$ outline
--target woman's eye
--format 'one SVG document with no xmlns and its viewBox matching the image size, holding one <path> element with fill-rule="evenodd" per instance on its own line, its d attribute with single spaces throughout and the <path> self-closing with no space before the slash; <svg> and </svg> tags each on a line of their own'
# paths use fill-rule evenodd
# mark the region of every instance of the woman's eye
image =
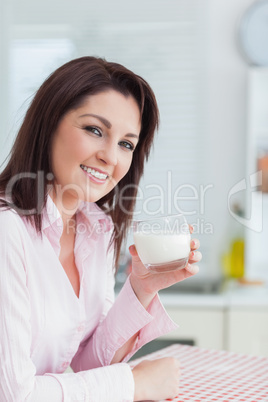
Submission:
<svg viewBox="0 0 268 402">
<path fill-rule="evenodd" d="M 122 141 L 121 140 L 120 145 L 127 149 L 131 151 L 134 151 L 134 145 L 131 143 L 127 141 Z"/>
<path fill-rule="evenodd" d="M 101 130 L 93 126 L 87 126 L 86 125 L 85 130 L 90 132 L 98 136 L 102 136 L 102 134 Z"/>
</svg>

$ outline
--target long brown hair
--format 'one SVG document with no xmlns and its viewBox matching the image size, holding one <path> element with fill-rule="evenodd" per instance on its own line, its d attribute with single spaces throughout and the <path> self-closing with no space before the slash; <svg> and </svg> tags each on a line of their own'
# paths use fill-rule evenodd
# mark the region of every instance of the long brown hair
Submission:
<svg viewBox="0 0 268 402">
<path fill-rule="evenodd" d="M 148 83 L 142 78 L 120 64 L 108 62 L 104 59 L 93 57 L 82 57 L 66 63 L 49 76 L 36 93 L 23 121 L 10 154 L 9 161 L 0 176 L 0 195 L 5 197 L 7 188 L 12 180 L 12 203 L 10 204 L 5 200 L 1 200 L 0 207 L 12 207 L 31 221 L 37 232 L 41 233 L 42 223 L 42 214 L 35 211 L 41 212 L 46 204 L 47 196 L 46 191 L 52 171 L 51 154 L 51 147 L 53 136 L 61 118 L 69 111 L 79 107 L 87 97 L 112 88 L 126 96 L 132 95 L 140 108 L 141 118 L 141 129 L 139 141 L 133 155 L 132 163 L 128 172 L 112 191 L 98 201 L 98 206 L 111 216 L 114 226 L 112 238 L 115 248 L 115 263 L 118 263 L 121 245 L 126 236 L 133 214 L 139 181 L 144 171 L 144 163 L 148 158 L 152 144 L 155 131 L 158 127 L 159 121 L 159 112 L 154 94 Z M 42 172 L 44 180 L 41 184 L 34 180 L 38 172 Z M 21 174 L 26 172 L 26 177 L 19 179 Z M 41 206 L 40 205 L 40 191 L 43 195 Z"/>
</svg>

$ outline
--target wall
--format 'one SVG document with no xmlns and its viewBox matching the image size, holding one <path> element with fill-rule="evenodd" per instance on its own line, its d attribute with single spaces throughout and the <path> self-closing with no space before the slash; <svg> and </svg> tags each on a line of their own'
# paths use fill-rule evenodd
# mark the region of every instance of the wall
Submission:
<svg viewBox="0 0 268 402">
<path fill-rule="evenodd" d="M 1 163 L 8 152 L 11 144 L 7 139 L 7 134 L 9 127 L 7 112 L 8 101 L 9 99 L 8 83 L 9 51 L 9 33 L 11 14 L 10 2 L 7 0 L 2 0 L 0 3 L 0 96 L 0 162 Z"/>
<path fill-rule="evenodd" d="M 209 59 L 208 66 L 208 107 L 206 116 L 209 130 L 208 143 L 209 150 L 208 159 L 208 174 L 209 182 L 215 186 L 208 199 L 207 208 L 215 224 L 215 235 L 210 246 L 218 251 L 213 257 L 216 266 L 220 253 L 226 249 L 226 242 L 230 236 L 230 228 L 234 227 L 228 210 L 228 193 L 234 185 L 245 177 L 246 149 L 246 131 L 247 77 L 248 67 L 240 52 L 238 44 L 238 28 L 241 17 L 245 11 L 254 1 L 250 0 L 210 0 L 209 5 L 210 16 L 209 20 L 210 34 L 207 39 Z M 245 207 L 245 194 L 238 194 L 237 199 Z"/>
</svg>

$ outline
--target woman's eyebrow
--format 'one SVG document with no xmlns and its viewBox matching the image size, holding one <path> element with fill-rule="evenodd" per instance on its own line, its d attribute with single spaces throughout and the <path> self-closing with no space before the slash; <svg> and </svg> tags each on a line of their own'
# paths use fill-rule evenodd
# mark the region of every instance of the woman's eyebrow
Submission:
<svg viewBox="0 0 268 402">
<path fill-rule="evenodd" d="M 131 137 L 139 139 L 139 136 L 136 134 L 129 133 L 124 136 L 129 137 Z"/>
<path fill-rule="evenodd" d="M 110 129 L 112 126 L 112 124 L 105 118 L 101 116 L 94 114 L 86 113 L 88 114 L 84 114 L 80 116 L 79 117 L 79 118 L 89 116 L 94 117 L 100 120 L 106 127 Z"/>
<path fill-rule="evenodd" d="M 79 118 L 85 117 L 88 116 L 94 117 L 100 120 L 106 127 L 110 129 L 112 126 L 112 125 L 107 119 L 102 116 L 94 114 L 88 113 L 86 114 L 80 115 Z M 131 137 L 139 139 L 139 135 L 131 133 L 126 134 L 127 137 Z"/>
</svg>

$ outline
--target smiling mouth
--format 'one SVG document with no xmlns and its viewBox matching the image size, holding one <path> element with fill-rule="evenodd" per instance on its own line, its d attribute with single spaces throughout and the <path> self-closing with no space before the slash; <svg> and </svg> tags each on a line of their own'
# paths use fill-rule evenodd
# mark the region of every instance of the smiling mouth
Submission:
<svg viewBox="0 0 268 402">
<path fill-rule="evenodd" d="M 94 177 L 100 180 L 106 180 L 109 176 L 106 174 L 100 172 L 96 170 L 81 164 L 80 167 L 85 171 L 88 173 L 89 173 Z"/>
</svg>

